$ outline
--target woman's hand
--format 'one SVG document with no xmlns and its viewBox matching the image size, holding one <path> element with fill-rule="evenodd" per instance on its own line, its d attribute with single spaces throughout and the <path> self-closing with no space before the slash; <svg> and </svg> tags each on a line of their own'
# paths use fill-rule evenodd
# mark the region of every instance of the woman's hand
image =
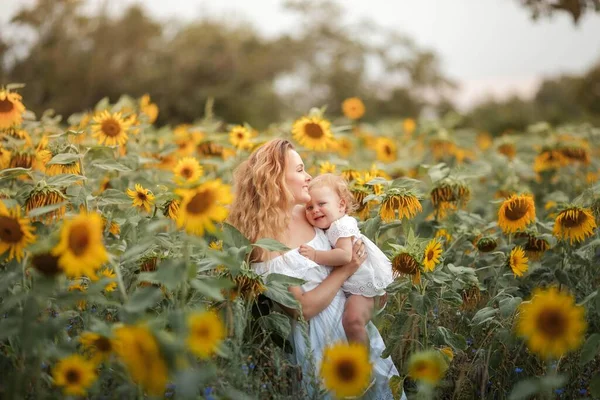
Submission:
<svg viewBox="0 0 600 400">
<path fill-rule="evenodd" d="M 364 243 L 359 239 L 353 244 L 352 249 L 352 258 L 350 262 L 341 267 L 348 273 L 348 277 L 352 275 L 366 259 L 367 255 Z"/>
</svg>

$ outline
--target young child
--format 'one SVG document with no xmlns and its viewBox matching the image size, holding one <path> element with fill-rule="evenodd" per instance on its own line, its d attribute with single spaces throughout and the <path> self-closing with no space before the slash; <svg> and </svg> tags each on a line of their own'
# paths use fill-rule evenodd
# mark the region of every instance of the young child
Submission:
<svg viewBox="0 0 600 400">
<path fill-rule="evenodd" d="M 328 251 L 317 250 L 307 245 L 301 245 L 299 249 L 300 254 L 320 264 L 334 267 L 343 265 L 351 261 L 352 255 L 352 245 L 357 238 L 363 241 L 367 254 L 367 258 L 353 275 L 345 281 L 342 287 L 347 296 L 346 307 L 344 311 L 344 316 L 348 313 L 361 313 L 366 311 L 370 313 L 379 296 L 385 295 L 385 289 L 393 280 L 391 263 L 387 257 L 374 243 L 361 233 L 356 220 L 347 214 L 353 211 L 356 206 L 354 199 L 345 181 L 342 177 L 330 174 L 323 174 L 313 179 L 309 184 L 309 189 L 311 200 L 306 206 L 306 218 L 314 226 L 325 230 L 333 249 Z M 366 342 L 367 334 L 364 326 L 361 330 L 356 327 L 348 330 L 343 317 L 344 327 L 349 341 Z"/>
</svg>

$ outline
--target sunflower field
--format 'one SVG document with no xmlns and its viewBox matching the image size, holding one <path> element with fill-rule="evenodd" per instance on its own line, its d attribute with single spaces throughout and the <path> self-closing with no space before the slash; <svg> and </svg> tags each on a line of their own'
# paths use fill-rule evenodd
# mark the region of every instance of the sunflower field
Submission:
<svg viewBox="0 0 600 400">
<path fill-rule="evenodd" d="M 148 94 L 138 99 L 123 95 L 115 104 L 104 98 L 92 109 L 66 117 L 48 111 L 39 116 L 28 110 L 16 84 L 0 88 L 0 397 L 8 399 L 83 398 L 306 399 L 300 368 L 289 361 L 291 321 L 278 305 L 298 307 L 286 287 L 302 282 L 281 275 L 257 276 L 248 265 L 249 255 L 254 247 L 283 252 L 287 248 L 271 238 L 251 243 L 226 221 L 232 197 L 232 170 L 261 144 L 276 136 L 292 140 L 312 176 L 328 172 L 344 175 L 358 204 L 356 214 L 362 231 L 390 257 L 396 279 L 388 288 L 388 306 L 374 320 L 401 375 L 389 383 L 398 399 L 404 389 L 409 398 L 471 399 L 600 398 L 600 238 L 597 226 L 600 219 L 600 129 L 590 125 L 552 126 L 542 122 L 521 131 L 496 136 L 460 127 L 456 114 L 437 120 L 397 119 L 368 125 L 360 120 L 368 112 L 358 97 L 345 100 L 342 115 L 328 115 L 326 109 L 313 109 L 291 121 L 275 121 L 263 131 L 221 120 L 208 102 L 195 121 L 175 126 L 154 126 L 159 110 Z M 362 346 L 331 343 L 321 369 L 321 395 L 360 396 L 371 377 L 368 356 Z"/>
</svg>

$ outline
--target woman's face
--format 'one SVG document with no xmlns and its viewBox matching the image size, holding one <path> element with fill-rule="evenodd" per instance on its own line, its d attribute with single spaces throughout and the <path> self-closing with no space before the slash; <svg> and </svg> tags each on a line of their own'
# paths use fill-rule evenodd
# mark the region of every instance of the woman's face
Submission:
<svg viewBox="0 0 600 400">
<path fill-rule="evenodd" d="M 303 205 L 311 199 L 308 189 L 308 184 L 312 177 L 305 171 L 303 162 L 299 154 L 294 150 L 288 150 L 285 168 L 285 179 L 288 190 L 292 193 L 294 204 L 301 204 Z"/>
</svg>

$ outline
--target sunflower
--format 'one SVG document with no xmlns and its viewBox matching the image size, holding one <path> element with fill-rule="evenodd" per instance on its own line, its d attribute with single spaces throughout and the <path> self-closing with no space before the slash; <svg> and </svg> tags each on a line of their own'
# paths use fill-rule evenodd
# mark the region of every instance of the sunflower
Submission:
<svg viewBox="0 0 600 400">
<path fill-rule="evenodd" d="M 145 189 L 139 184 L 135 184 L 135 190 L 127 189 L 127 194 L 132 200 L 132 205 L 139 208 L 144 210 L 149 213 L 150 213 L 152 205 L 154 204 L 155 197 L 149 189 Z"/>
<path fill-rule="evenodd" d="M 53 255 L 50 253 L 39 253 L 32 256 L 31 261 L 32 267 L 39 272 L 47 277 L 52 277 L 62 273 L 62 269 L 60 267 L 58 263 L 58 257 Z"/>
<path fill-rule="evenodd" d="M 441 348 L 440 347 L 439 351 L 447 360 L 447 361 L 451 362 L 452 361 L 454 357 L 454 353 L 451 347 L 445 346 Z"/>
<path fill-rule="evenodd" d="M 261 277 L 251 270 L 241 269 L 237 275 L 233 276 L 229 273 L 225 273 L 224 276 L 231 280 L 235 285 L 233 289 L 229 290 L 225 290 L 225 294 L 232 300 L 239 297 L 247 301 L 251 301 L 255 300 L 257 296 L 263 293 L 267 290 L 262 281 Z"/>
<path fill-rule="evenodd" d="M 412 135 L 412 134 L 415 130 L 417 125 L 415 120 L 411 118 L 407 118 L 403 120 L 402 125 L 404 135 L 408 137 Z"/>
<path fill-rule="evenodd" d="M 405 251 L 401 251 L 396 254 L 392 257 L 392 268 L 393 272 L 396 276 L 400 276 L 407 275 L 412 277 L 412 282 L 416 284 L 420 283 L 420 265 L 414 256 Z"/>
<path fill-rule="evenodd" d="M 217 251 L 222 251 L 223 249 L 223 241 L 221 240 L 217 240 L 219 241 L 211 241 L 209 244 L 209 248 L 210 248 Z"/>
<path fill-rule="evenodd" d="M 534 222 L 536 217 L 534 201 L 531 195 L 524 194 L 526 195 L 513 195 L 504 201 L 500 207 L 498 214 L 498 224 L 504 233 L 514 233 L 520 230 L 524 230 L 528 225 Z"/>
<path fill-rule="evenodd" d="M 445 229 L 441 228 L 443 229 L 440 229 L 436 232 L 435 237 L 437 239 L 444 240 L 446 244 L 449 244 L 450 243 L 452 239 L 452 235 Z"/>
<path fill-rule="evenodd" d="M 148 118 L 149 123 L 151 124 L 155 122 L 158 116 L 159 110 L 156 104 L 151 102 L 150 96 L 148 94 L 144 94 L 140 100 L 140 109 Z"/>
<path fill-rule="evenodd" d="M 589 151 L 586 147 L 582 146 L 568 146 L 562 147 L 562 146 L 558 149 L 562 155 L 571 162 L 580 162 L 587 166 L 590 162 L 590 155 Z"/>
<path fill-rule="evenodd" d="M 189 329 L 188 336 L 186 340 L 186 345 L 193 354 L 201 358 L 207 358 L 213 355 L 225 337 L 225 328 L 218 315 L 212 311 L 207 311 L 203 312 L 196 312 L 189 315 L 187 320 Z"/>
<path fill-rule="evenodd" d="M 91 332 L 85 332 L 80 335 L 79 340 L 83 347 L 84 353 L 86 353 L 95 364 L 99 363 L 109 358 L 113 350 L 113 345 L 111 339 L 103 335 Z"/>
<path fill-rule="evenodd" d="M 481 299 L 481 292 L 478 286 L 471 286 L 469 288 L 463 289 L 461 293 L 462 301 L 461 309 L 469 311 L 475 309 L 478 305 Z"/>
<path fill-rule="evenodd" d="M 319 166 L 319 174 L 325 174 L 327 173 L 334 174 L 336 169 L 336 165 L 329 162 L 330 161 L 324 161 L 326 162 L 321 162 Z"/>
<path fill-rule="evenodd" d="M 319 151 L 326 151 L 330 147 L 334 140 L 330 127 L 330 122 L 320 117 L 315 116 L 313 117 L 302 117 L 294 122 L 292 129 L 293 138 L 303 146 L 310 150 Z"/>
<path fill-rule="evenodd" d="M 247 149 L 252 146 L 251 140 L 252 136 L 251 131 L 244 126 L 240 125 L 235 125 L 229 132 L 229 141 L 232 145 L 238 149 Z"/>
<path fill-rule="evenodd" d="M 353 149 L 353 145 L 351 140 L 345 137 L 340 137 L 336 142 L 335 144 L 335 148 L 340 155 L 344 157 L 347 157 L 352 153 Z"/>
<path fill-rule="evenodd" d="M 11 151 L 2 147 L 2 144 L 0 144 L 0 169 L 5 169 L 9 167 L 11 159 Z"/>
<path fill-rule="evenodd" d="M 441 261 L 442 248 L 440 242 L 434 239 L 428 243 L 424 252 L 423 264 L 425 272 L 432 272 L 437 264 Z"/>
<path fill-rule="evenodd" d="M 433 386 L 437 385 L 444 375 L 448 367 L 448 365 L 443 355 L 439 351 L 433 350 L 428 350 L 426 351 L 422 351 L 412 354 L 408 362 L 408 375 L 413 379 L 427 383 Z"/>
<path fill-rule="evenodd" d="M 520 246 L 516 246 L 510 253 L 508 260 L 508 264 L 515 276 L 522 277 L 524 273 L 528 270 L 528 259 L 525 255 L 524 250 Z"/>
<path fill-rule="evenodd" d="M 341 175 L 346 181 L 351 182 L 355 180 L 360 177 L 360 173 L 353 169 L 349 168 L 341 171 Z"/>
<path fill-rule="evenodd" d="M 581 345 L 586 328 L 586 323 L 583 307 L 575 304 L 575 300 L 570 294 L 559 291 L 556 287 L 552 287 L 547 290 L 535 289 L 531 300 L 520 305 L 516 328 L 518 335 L 526 338 L 529 349 L 544 358 L 551 358 L 558 359 L 566 353 L 577 349 Z"/>
<path fill-rule="evenodd" d="M 36 160 L 36 156 L 27 150 L 14 150 L 11 155 L 11 159 L 9 165 L 10 168 L 23 168 L 27 169 L 32 168 Z"/>
<path fill-rule="evenodd" d="M 354 184 L 350 187 L 350 191 L 354 198 L 357 208 L 355 211 L 356 215 L 362 220 L 367 219 L 370 213 L 370 205 L 368 201 L 365 202 L 364 200 L 370 193 L 369 189 L 360 184 Z"/>
<path fill-rule="evenodd" d="M 107 278 L 113 280 L 107 284 L 104 288 L 105 293 L 106 292 L 111 292 L 117 289 L 117 282 L 115 281 L 116 275 L 113 269 L 107 267 L 103 269 L 99 272 L 99 277 L 93 277 L 92 280 L 97 280 L 103 278 Z"/>
<path fill-rule="evenodd" d="M 362 395 L 369 385 L 371 379 L 373 366 L 369 359 L 369 353 L 367 348 L 363 344 L 357 343 L 347 343 L 339 342 L 326 347 L 324 351 L 320 367 L 320 373 L 323 380 L 324 387 L 331 392 L 338 398 Z"/>
<path fill-rule="evenodd" d="M 378 137 L 375 143 L 375 147 L 377 160 L 387 163 L 396 161 L 397 157 L 397 147 L 396 143 L 392 140 L 388 138 L 382 137 Z"/>
<path fill-rule="evenodd" d="M 30 193 L 26 200 L 25 205 L 26 212 L 29 213 L 34 209 L 42 207 L 46 207 L 68 202 L 66 196 L 59 190 L 41 182 Z M 60 220 L 66 211 L 66 205 L 63 205 L 55 209 L 44 214 L 32 217 L 32 221 L 42 221 L 47 224 Z"/>
<path fill-rule="evenodd" d="M 24 254 L 25 248 L 36 240 L 36 237 L 33 233 L 34 229 L 30 224 L 29 218 L 21 218 L 21 210 L 18 206 L 10 210 L 0 200 L 0 255 L 8 251 L 8 257 L 6 261 L 16 258 L 17 262 L 20 262 Z"/>
<path fill-rule="evenodd" d="M 358 120 L 363 116 L 365 112 L 365 108 L 364 104 L 360 98 L 356 97 L 351 97 L 353 98 L 348 98 L 343 101 L 342 106 L 342 111 L 346 117 L 352 120 Z"/>
<path fill-rule="evenodd" d="M 516 154 L 516 148 L 515 144 L 511 143 L 502 143 L 497 147 L 498 152 L 504 155 L 510 160 L 514 159 L 514 158 Z"/>
<path fill-rule="evenodd" d="M 123 145 L 127 142 L 128 138 L 127 131 L 130 127 L 133 121 L 122 118 L 121 112 L 111 114 L 106 110 L 93 117 L 94 123 L 92 126 L 92 137 L 97 138 L 99 144 L 108 146 Z"/>
<path fill-rule="evenodd" d="M 108 260 L 107 252 L 102 242 L 102 238 L 103 224 L 100 215 L 93 213 L 90 214 L 82 213 L 74 218 L 66 220 L 63 224 L 60 234 L 60 241 L 56 247 L 51 251 L 53 255 L 59 256 L 59 264 L 65 272 L 67 276 L 72 277 L 86 276 L 95 277 L 96 270 L 104 263 Z"/>
<path fill-rule="evenodd" d="M 19 125 L 22 123 L 22 115 L 25 111 L 25 107 L 21 101 L 22 97 L 17 93 L 11 92 L 5 89 L 0 89 L 0 129 L 4 129 Z"/>
<path fill-rule="evenodd" d="M 545 150 L 535 157 L 533 170 L 538 173 L 546 171 L 556 170 L 568 164 L 569 160 L 558 151 L 554 150 Z"/>
<path fill-rule="evenodd" d="M 51 176 L 62 174 L 70 174 L 79 175 L 81 171 L 79 162 L 72 162 L 65 164 L 55 164 L 45 165 L 45 171 L 46 175 Z"/>
<path fill-rule="evenodd" d="M 229 186 L 222 184 L 220 180 L 207 181 L 193 190 L 183 191 L 183 196 L 177 218 L 177 227 L 186 229 L 186 232 L 200 236 L 204 234 L 205 230 L 209 232 L 214 232 L 215 228 L 214 224 L 223 222 L 227 216 L 227 208 L 224 206 L 232 202 L 232 196 Z"/>
<path fill-rule="evenodd" d="M 383 194 L 384 189 L 382 184 L 376 183 L 370 184 L 371 181 L 378 177 L 378 176 L 373 173 L 369 171 L 365 171 L 356 179 L 356 183 L 359 185 L 371 187 L 374 194 L 379 195 Z"/>
<path fill-rule="evenodd" d="M 451 141 L 450 139 L 437 137 L 429 141 L 429 146 L 435 160 L 441 160 L 447 157 L 455 154 L 456 148 L 456 144 Z"/>
<path fill-rule="evenodd" d="M 452 203 L 456 205 L 461 204 L 466 204 L 470 199 L 471 194 L 470 189 L 467 185 L 461 182 L 440 182 L 431 190 L 430 195 L 434 207 L 439 208 L 444 203 Z"/>
<path fill-rule="evenodd" d="M 422 211 L 422 206 L 417 197 L 409 191 L 394 189 L 390 189 L 384 198 L 379 212 L 380 216 L 384 222 L 390 222 L 394 220 L 396 209 L 398 212 L 398 219 L 404 219 L 402 218 L 410 219 L 415 217 L 417 213 Z"/>
<path fill-rule="evenodd" d="M 224 147 L 220 144 L 209 141 L 201 141 L 196 147 L 197 153 L 203 156 L 214 157 L 219 157 L 223 156 L 224 151 Z"/>
<path fill-rule="evenodd" d="M 168 201 L 167 202 L 163 207 L 163 215 L 171 219 L 176 221 L 180 206 L 180 201 L 178 200 L 173 199 Z"/>
<path fill-rule="evenodd" d="M 494 250 L 495 250 L 498 244 L 496 240 L 496 239 L 493 238 L 488 236 L 484 236 L 477 239 L 476 240 L 475 245 L 480 252 L 485 252 L 483 253 L 490 252 Z"/>
<path fill-rule="evenodd" d="M 524 248 L 526 256 L 531 260 L 537 260 L 541 259 L 542 255 L 546 251 L 550 248 L 550 244 L 545 239 L 541 238 L 537 238 L 533 235 L 529 235 L 527 243 Z"/>
<path fill-rule="evenodd" d="M 553 233 L 557 238 L 566 240 L 569 239 L 570 243 L 583 241 L 588 237 L 592 235 L 597 226 L 593 215 L 590 209 L 577 206 L 574 206 L 563 210 L 559 213 L 555 220 L 555 224 L 553 229 Z"/>
<path fill-rule="evenodd" d="M 150 330 L 145 326 L 134 326 L 126 325 L 115 328 L 114 335 L 114 349 L 116 353 L 125 365 L 133 381 L 141 386 L 151 395 L 160 396 L 164 393 L 166 385 L 168 381 L 168 370 L 167 365 L 161 353 L 158 342 Z"/>
<path fill-rule="evenodd" d="M 175 181 L 178 185 L 193 184 L 201 177 L 203 173 L 203 169 L 197 159 L 193 157 L 185 157 L 179 161 L 173 170 L 174 178 Z"/>
<path fill-rule="evenodd" d="M 53 369 L 52 374 L 55 386 L 63 387 L 63 391 L 65 395 L 81 396 L 85 396 L 87 390 L 97 379 L 95 363 L 86 360 L 82 356 L 74 354 L 65 358 L 61 359 Z"/>
<path fill-rule="evenodd" d="M 104 231 L 108 228 L 109 233 L 110 233 L 115 236 L 119 236 L 120 234 L 120 225 L 116 222 L 113 220 L 110 221 L 110 225 L 108 219 L 103 216 L 102 218 L 103 224 L 103 231 Z"/>
<path fill-rule="evenodd" d="M 477 146 L 483 151 L 484 151 L 491 147 L 493 141 L 491 135 L 487 132 L 481 132 L 477 134 L 476 141 Z"/>
</svg>

